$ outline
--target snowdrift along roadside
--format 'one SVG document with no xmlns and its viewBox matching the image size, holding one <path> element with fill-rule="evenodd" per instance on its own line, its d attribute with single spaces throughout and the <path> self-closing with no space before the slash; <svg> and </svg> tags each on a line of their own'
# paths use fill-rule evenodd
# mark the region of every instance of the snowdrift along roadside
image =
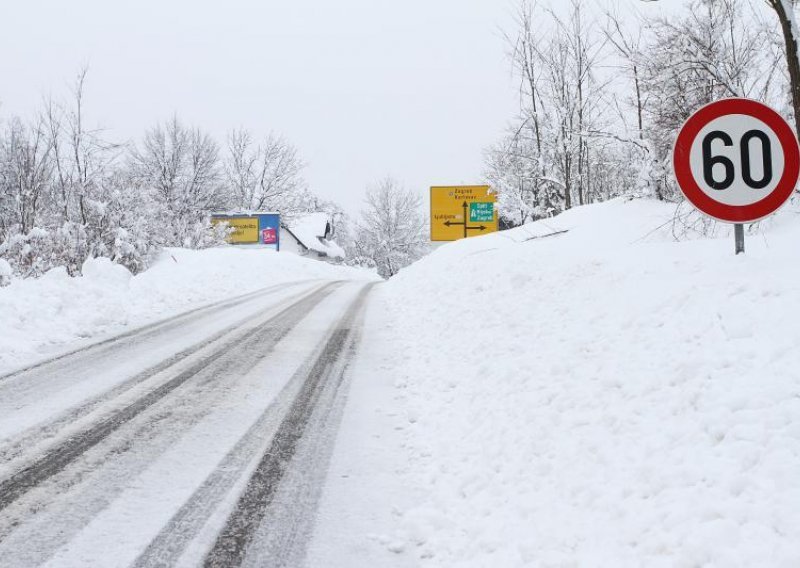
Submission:
<svg viewBox="0 0 800 568">
<path fill-rule="evenodd" d="M 221 247 L 207 250 L 166 249 L 153 267 L 134 277 L 123 267 L 103 258 L 89 260 L 84 264 L 82 277 L 70 278 L 63 269 L 53 269 L 39 279 L 15 280 L 7 287 L 0 287 L 0 374 L 60 351 L 122 331 L 128 326 L 137 326 L 200 306 L 284 282 L 314 279 L 378 279 L 369 272 L 268 250 Z"/>
<path fill-rule="evenodd" d="M 393 377 L 393 390 L 405 412 L 397 424 L 409 463 L 409 481 L 427 497 L 396 511 L 398 525 L 391 550 L 415 557 L 424 567 L 581 567 L 800 566 L 800 275 L 800 218 L 787 209 L 765 234 L 747 238 L 747 255 L 734 257 L 732 237 L 673 243 L 667 222 L 675 208 L 647 200 L 617 201 L 575 209 L 558 217 L 510 231 L 446 245 L 375 290 L 373 313 L 378 314 L 371 345 L 384 344 L 387 355 L 375 371 Z"/>
</svg>

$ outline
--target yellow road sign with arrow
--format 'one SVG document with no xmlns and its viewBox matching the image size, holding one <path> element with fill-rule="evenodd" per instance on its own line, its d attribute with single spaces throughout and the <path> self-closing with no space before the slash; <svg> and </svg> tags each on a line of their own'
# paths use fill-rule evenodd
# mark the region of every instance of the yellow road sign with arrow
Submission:
<svg viewBox="0 0 800 568">
<path fill-rule="evenodd" d="M 490 192 L 489 186 L 435 186 L 430 188 L 430 207 L 431 241 L 452 241 L 472 236 L 491 233 L 498 230 L 498 217 L 495 205 L 496 199 L 496 194 Z"/>
</svg>

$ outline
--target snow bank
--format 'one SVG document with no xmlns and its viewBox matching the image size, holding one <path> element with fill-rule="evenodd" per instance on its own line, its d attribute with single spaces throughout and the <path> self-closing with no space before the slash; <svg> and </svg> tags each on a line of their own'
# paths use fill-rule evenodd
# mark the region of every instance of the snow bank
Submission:
<svg viewBox="0 0 800 568">
<path fill-rule="evenodd" d="M 224 247 L 197 251 L 168 248 L 152 268 L 134 277 L 126 269 L 103 258 L 88 260 L 83 267 L 83 278 L 70 278 L 63 269 L 51 270 L 39 279 L 13 280 L 9 286 L 0 288 L 0 373 L 74 346 L 82 340 L 92 340 L 122 331 L 125 326 L 142 324 L 202 305 L 283 282 L 311 279 L 371 279 L 377 277 L 367 272 L 267 250 Z"/>
<path fill-rule="evenodd" d="M 734 257 L 732 238 L 673 243 L 668 226 L 674 208 L 646 200 L 618 201 L 575 209 L 553 220 L 444 246 L 376 290 L 377 311 L 386 312 L 375 332 L 390 353 L 380 368 L 392 377 L 404 411 L 399 422 L 415 483 L 429 498 L 396 513 L 402 518 L 392 546 L 430 566 L 575 567 L 800 566 L 800 260 L 800 225 L 795 214 L 787 210 L 766 234 L 747 238 L 747 255 Z"/>
</svg>

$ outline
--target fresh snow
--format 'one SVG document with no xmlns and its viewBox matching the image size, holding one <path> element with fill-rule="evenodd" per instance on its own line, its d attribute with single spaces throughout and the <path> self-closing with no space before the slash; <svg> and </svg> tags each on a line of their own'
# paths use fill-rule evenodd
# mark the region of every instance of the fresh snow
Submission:
<svg viewBox="0 0 800 568">
<path fill-rule="evenodd" d="M 91 259 L 84 264 L 82 277 L 70 278 L 62 268 L 51 270 L 39 279 L 13 280 L 9 286 L 0 287 L 0 374 L 86 342 L 124 331 L 127 326 L 138 326 L 200 306 L 278 284 L 310 279 L 345 280 L 378 278 L 373 273 L 264 249 L 238 248 L 230 246 L 202 250 L 166 249 L 153 267 L 134 277 L 123 267 L 103 258 Z M 0 260 L 0 277 L 4 267 Z"/>
<path fill-rule="evenodd" d="M 622 199 L 581 208 L 513 230 L 447 244 L 372 291 L 357 357 L 349 371 L 350 393 L 333 454 L 306 560 L 307 567 L 457 567 L 794 567 L 800 565 L 800 342 L 800 224 L 795 204 L 748 234 L 746 255 L 734 256 L 732 236 L 675 241 L 672 230 L 674 206 L 643 199 Z M 310 279 L 373 279 L 370 273 L 267 250 L 223 248 L 200 251 L 168 249 L 153 268 L 135 277 L 104 259 L 88 261 L 79 279 L 55 269 L 39 280 L 14 280 L 0 292 L 0 373 L 150 321 L 272 285 Z M 117 505 L 110 506 L 52 562 L 56 565 L 74 565 L 100 539 L 114 540 L 127 527 Z M 156 514 L 166 517 L 197 482 L 193 472 L 184 472 L 179 491 L 165 488 L 164 511 L 144 511 L 137 522 L 142 541 L 126 552 L 130 557 L 145 544 L 147 519 Z M 242 419 L 225 424 L 219 442 L 193 457 L 212 464 L 247 424 L 249 408 L 241 406 Z M 247 398 L 276 386 L 258 382 L 230 394 Z M 172 471 L 183 455 L 182 446 L 164 457 L 162 473 Z M 303 357 L 288 343 L 286 369 Z M 132 489 L 128 501 L 138 503 L 144 496 Z"/>
<path fill-rule="evenodd" d="M 316 252 L 324 253 L 331 258 L 345 258 L 345 252 L 336 242 L 325 239 L 326 228 L 329 221 L 329 217 L 327 213 L 321 212 L 315 212 L 300 217 L 292 222 L 289 227 L 292 234 L 307 248 Z"/>
<path fill-rule="evenodd" d="M 795 209 L 789 208 L 747 237 L 747 254 L 734 256 L 732 236 L 675 242 L 671 232 L 674 207 L 650 200 L 620 200 L 574 209 L 560 216 L 513 230 L 447 244 L 374 290 L 365 337 L 310 552 L 308 565 L 353 566 L 366 557 L 370 566 L 493 567 L 800 567 L 800 268 L 800 227 Z"/>
<path fill-rule="evenodd" d="M 146 468 L 133 477 L 133 481 L 89 522 L 62 548 L 43 565 L 47 568 L 133 566 L 137 558 L 159 532 L 203 484 L 254 426 L 264 420 L 264 410 L 272 405 L 289 405 L 280 399 L 281 389 L 288 388 L 296 395 L 301 385 L 290 386 L 292 377 L 307 363 L 301 354 L 312 353 L 329 332 L 330 322 L 340 318 L 360 290 L 360 286 L 348 286 L 336 290 L 275 345 L 269 358 L 261 359 L 249 370 L 233 375 L 223 383 L 214 386 L 194 384 L 194 400 L 188 405 L 197 409 L 209 404 L 210 410 L 167 448 L 163 449 Z M 195 536 L 184 555 L 176 564 L 180 566 L 202 566 L 204 553 L 211 547 L 243 488 L 242 484 L 223 498 L 211 522 L 212 534 L 203 531 Z M 258 437 L 250 459 L 240 466 L 245 473 L 240 481 L 246 481 L 269 446 L 270 435 Z M 269 426 L 260 428 L 272 434 L 280 423 L 275 415 L 267 421 Z M 148 453 L 156 441 L 128 451 Z M 192 392 L 183 395 L 191 401 Z M 114 550 L 112 563 L 108 550 Z"/>
<path fill-rule="evenodd" d="M 306 568 L 327 568 L 378 567 L 410 568 L 418 565 L 414 554 L 398 554 L 406 549 L 409 538 L 404 529 L 398 531 L 398 522 L 404 513 L 425 496 L 425 492 L 414 488 L 409 460 L 403 447 L 403 431 L 409 424 L 402 398 L 403 391 L 394 386 L 403 384 L 403 380 L 394 376 L 395 362 L 407 356 L 386 345 L 387 335 L 384 327 L 392 325 L 383 312 L 383 302 L 370 301 L 367 306 L 363 332 L 359 338 L 358 354 L 349 372 L 350 382 L 347 401 L 327 477 L 323 498 L 317 513 L 317 529 L 308 549 L 305 564 Z M 374 288 L 372 298 L 380 290 L 381 286 Z"/>
</svg>

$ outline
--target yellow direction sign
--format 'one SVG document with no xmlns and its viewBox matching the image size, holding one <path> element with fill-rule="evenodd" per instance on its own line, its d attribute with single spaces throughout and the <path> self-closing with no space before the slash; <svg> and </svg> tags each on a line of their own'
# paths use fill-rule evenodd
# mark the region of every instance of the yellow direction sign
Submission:
<svg viewBox="0 0 800 568">
<path fill-rule="evenodd" d="M 496 195 L 489 191 L 489 186 L 435 186 L 430 188 L 430 207 L 431 241 L 452 241 L 472 236 L 498 231 L 498 215 L 495 207 Z"/>
</svg>

